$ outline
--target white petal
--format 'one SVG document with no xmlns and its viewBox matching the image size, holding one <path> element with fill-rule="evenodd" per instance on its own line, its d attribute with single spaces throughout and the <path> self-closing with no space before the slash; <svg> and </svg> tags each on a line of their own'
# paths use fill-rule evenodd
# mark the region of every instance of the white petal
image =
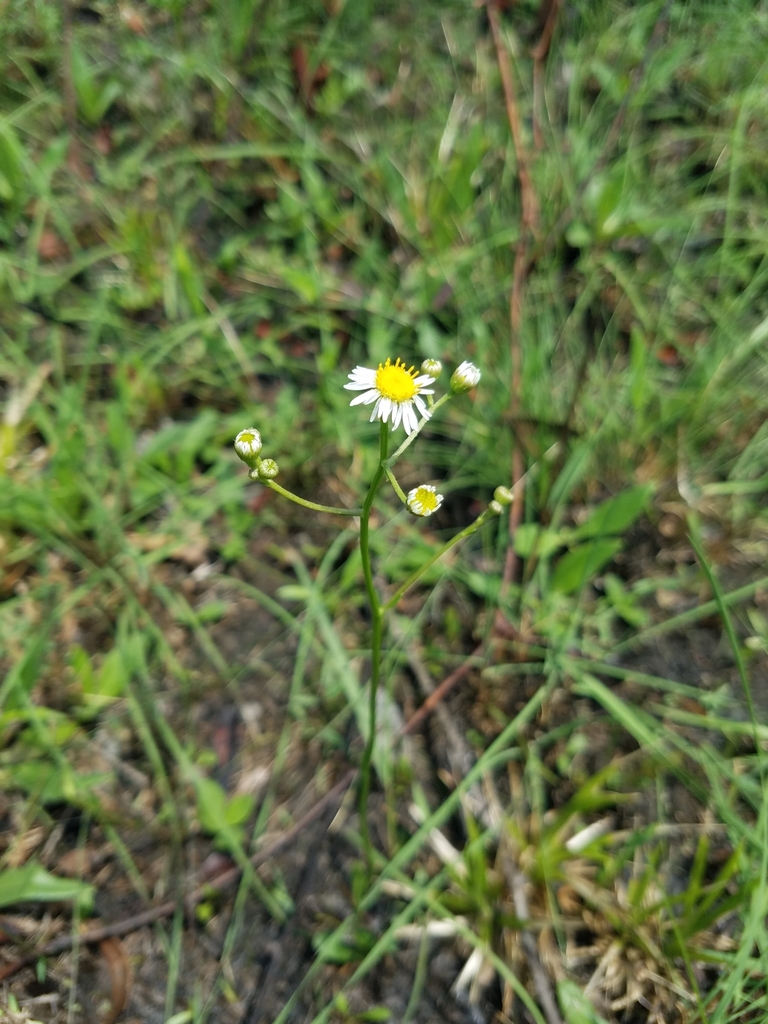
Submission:
<svg viewBox="0 0 768 1024">
<path fill-rule="evenodd" d="M 350 406 L 354 406 L 362 404 L 366 405 L 370 404 L 380 397 L 378 391 L 372 389 L 364 394 L 356 396 L 350 403 Z"/>
<path fill-rule="evenodd" d="M 403 416 L 403 404 L 397 404 L 393 411 L 392 420 L 392 428 L 396 430 L 400 423 Z"/>
<path fill-rule="evenodd" d="M 417 395 L 413 397 L 413 401 L 416 406 L 424 419 L 429 419 L 431 415 L 430 411 L 421 398 Z"/>
<path fill-rule="evenodd" d="M 378 416 L 380 419 L 380 408 L 382 400 L 381 396 L 379 396 L 373 409 L 369 422 L 373 422 Z"/>
</svg>

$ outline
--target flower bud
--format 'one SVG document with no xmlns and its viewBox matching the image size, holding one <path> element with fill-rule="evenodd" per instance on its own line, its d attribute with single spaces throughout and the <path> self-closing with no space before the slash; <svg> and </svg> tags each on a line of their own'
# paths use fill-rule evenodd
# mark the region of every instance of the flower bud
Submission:
<svg viewBox="0 0 768 1024">
<path fill-rule="evenodd" d="M 258 460 L 259 454 L 262 448 L 262 442 L 260 434 L 257 429 L 247 429 L 239 432 L 234 441 L 234 445 L 236 452 L 240 459 L 246 463 L 249 467 L 254 467 Z"/>
<path fill-rule="evenodd" d="M 442 363 L 436 359 L 425 359 L 421 365 L 421 369 L 422 373 L 427 374 L 436 379 L 440 374 L 442 370 Z"/>
<path fill-rule="evenodd" d="M 488 508 L 491 513 L 495 515 L 500 515 L 504 512 L 504 507 L 501 503 L 496 500 L 492 500 L 489 504 Z"/>
<path fill-rule="evenodd" d="M 508 506 L 512 504 L 514 500 L 514 494 L 510 489 L 504 486 L 498 486 L 494 492 L 494 498 L 501 506 Z"/>
<path fill-rule="evenodd" d="M 479 383 L 481 376 L 480 370 L 471 362 L 464 361 L 457 368 L 452 375 L 450 381 L 450 385 L 451 391 L 455 394 L 460 394 L 468 392 Z"/>
<path fill-rule="evenodd" d="M 407 509 L 414 515 L 427 517 L 440 508 L 443 500 L 443 495 L 436 493 L 436 488 L 431 485 L 421 485 L 409 491 L 406 500 Z"/>
<path fill-rule="evenodd" d="M 259 462 L 255 469 L 258 479 L 263 480 L 270 480 L 276 478 L 279 472 L 279 468 L 277 462 L 272 459 L 264 459 Z"/>
</svg>

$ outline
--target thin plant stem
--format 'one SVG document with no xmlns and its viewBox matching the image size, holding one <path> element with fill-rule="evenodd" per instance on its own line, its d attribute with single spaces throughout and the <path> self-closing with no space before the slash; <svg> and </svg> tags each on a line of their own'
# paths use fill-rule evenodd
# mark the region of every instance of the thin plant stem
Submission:
<svg viewBox="0 0 768 1024">
<path fill-rule="evenodd" d="M 407 505 L 407 499 L 405 494 L 398 482 L 391 469 L 387 466 L 385 469 L 387 477 L 392 486 L 402 503 Z"/>
<path fill-rule="evenodd" d="M 473 534 L 497 513 L 488 508 L 474 521 L 435 551 L 394 593 L 382 607 L 382 613 L 395 606 L 407 590 L 436 562 L 449 550 L 458 543 Z"/>
<path fill-rule="evenodd" d="M 407 436 L 405 440 L 390 458 L 386 460 L 387 468 L 391 468 L 403 453 L 413 442 L 437 410 L 453 396 L 453 392 L 448 392 L 439 399 L 430 410 L 430 417 L 422 418 L 413 432 Z"/>
<path fill-rule="evenodd" d="M 339 515 L 355 517 L 362 515 L 362 509 L 345 509 L 328 506 L 312 502 L 297 495 L 289 491 L 273 480 L 260 481 L 273 490 L 292 501 L 311 510 Z"/>
<path fill-rule="evenodd" d="M 382 422 L 380 430 L 380 442 L 379 463 L 364 503 L 360 519 L 360 549 L 365 587 L 371 614 L 371 677 L 369 695 L 369 733 L 361 760 L 359 798 L 358 804 L 361 836 L 369 876 L 373 867 L 373 854 L 368 823 L 368 801 L 370 790 L 370 776 L 376 730 L 376 713 L 377 695 L 380 676 L 381 650 L 383 627 L 383 612 L 373 579 L 369 539 L 370 531 L 370 515 L 377 490 L 385 474 L 388 445 L 388 432 L 386 423 Z"/>
</svg>

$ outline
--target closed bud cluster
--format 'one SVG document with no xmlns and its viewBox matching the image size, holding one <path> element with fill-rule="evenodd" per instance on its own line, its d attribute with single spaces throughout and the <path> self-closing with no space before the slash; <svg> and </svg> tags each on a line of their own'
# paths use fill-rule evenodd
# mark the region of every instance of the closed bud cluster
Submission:
<svg viewBox="0 0 768 1024">
<path fill-rule="evenodd" d="M 504 510 L 504 506 L 498 501 L 494 499 L 489 504 L 489 510 L 492 514 L 497 515 L 501 515 Z"/>
<path fill-rule="evenodd" d="M 494 492 L 494 498 L 501 506 L 508 506 L 512 504 L 514 499 L 513 492 L 508 488 L 504 486 L 498 486 Z"/>
<path fill-rule="evenodd" d="M 479 383 L 481 376 L 480 370 L 472 362 L 464 361 L 457 368 L 452 375 L 450 381 L 450 385 L 451 391 L 455 394 L 460 394 L 465 393 L 471 390 Z"/>
<path fill-rule="evenodd" d="M 430 377 L 437 378 L 440 374 L 442 370 L 442 363 L 436 359 L 425 359 L 421 365 L 421 372 L 430 376 Z"/>
</svg>

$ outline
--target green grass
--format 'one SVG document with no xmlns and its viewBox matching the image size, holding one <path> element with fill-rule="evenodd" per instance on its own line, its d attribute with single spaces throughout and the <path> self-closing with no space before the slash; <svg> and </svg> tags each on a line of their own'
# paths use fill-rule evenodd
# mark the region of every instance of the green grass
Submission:
<svg viewBox="0 0 768 1024">
<path fill-rule="evenodd" d="M 510 1012 L 513 991 L 542 1019 L 524 957 L 505 858 L 529 877 L 531 921 L 567 1021 L 653 1019 L 722 1023 L 764 1016 L 767 817 L 764 793 L 765 700 L 760 688 L 768 642 L 764 600 L 767 383 L 766 11 L 748 2 L 565 3 L 545 68 L 540 147 L 530 161 L 541 213 L 522 314 L 519 419 L 510 411 L 509 291 L 522 209 L 494 48 L 483 11 L 462 0 L 418 5 L 231 0 L 73 6 L 71 45 L 53 0 L 7 0 L 0 10 L 0 696 L 0 782 L 14 802 L 4 806 L 1 867 L 11 872 L 53 843 L 46 867 L 56 873 L 55 829 L 68 814 L 111 837 L 125 876 L 143 901 L 149 894 L 129 837 L 150 831 L 167 854 L 164 885 L 182 876 L 190 837 L 203 833 L 241 862 L 266 833 L 284 829 L 305 785 L 321 794 L 358 755 L 367 677 L 365 604 L 353 535 L 255 489 L 230 447 L 238 429 L 257 425 L 286 485 L 320 503 L 358 505 L 375 466 L 377 429 L 347 405 L 346 373 L 392 356 L 476 361 L 484 375 L 474 397 L 455 400 L 399 465 L 403 487 L 433 479 L 447 497 L 443 517 L 414 525 L 385 497 L 373 543 L 380 581 L 393 590 L 509 480 L 515 443 L 529 472 L 516 583 L 502 593 L 506 525 L 491 527 L 426 577 L 386 642 L 387 709 L 394 720 L 422 701 L 411 681 L 414 651 L 437 685 L 488 635 L 499 602 L 525 643 L 501 643 L 471 673 L 451 708 L 474 763 L 450 794 L 420 749 L 377 747 L 383 845 L 372 888 L 349 868 L 354 914 L 315 926 L 316 960 L 292 1000 L 317 1020 L 365 1020 L 355 1001 L 406 923 L 453 920 L 461 949 L 479 948 Z M 165 1018 L 221 1019 L 248 988 L 234 968 L 251 895 L 277 921 L 294 911 L 278 870 L 246 875 L 225 940 L 222 973 L 205 991 L 188 988 L 180 918 L 159 936 L 166 960 Z M 275 711 L 244 743 L 247 764 L 273 767 L 266 792 L 242 799 L 210 776 L 216 759 L 197 710 L 208 701 L 251 706 L 254 672 L 263 672 Z M 537 4 L 515 4 L 501 19 L 530 147 Z M 437 864 L 427 845 L 431 828 L 448 828 L 466 869 Z M 492 778 L 498 812 L 483 818 L 466 793 Z M 576 955 L 574 917 L 593 921 L 593 951 Z M 573 834 L 601 819 L 606 830 L 581 851 L 567 847 Z M 420 958 L 408 1011 L 416 1015 L 430 961 Z M 126 790 L 114 758 L 148 781 Z M 407 817 L 408 803 L 422 803 L 422 825 Z M 347 822 L 349 850 L 358 848 L 355 818 Z"/>
</svg>

